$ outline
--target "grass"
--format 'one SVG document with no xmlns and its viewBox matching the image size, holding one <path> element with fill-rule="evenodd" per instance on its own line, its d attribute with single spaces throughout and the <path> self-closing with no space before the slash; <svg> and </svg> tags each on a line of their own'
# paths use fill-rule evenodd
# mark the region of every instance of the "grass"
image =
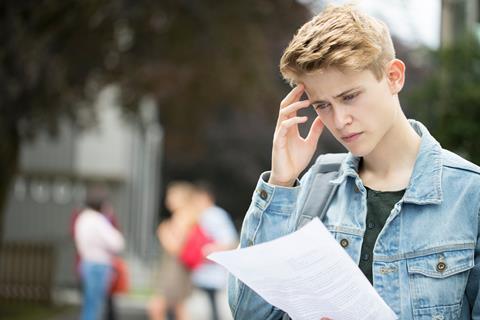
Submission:
<svg viewBox="0 0 480 320">
<path fill-rule="evenodd" d="M 8 301 L 0 300 L 0 319 L 17 320 L 37 320 L 60 319 L 59 316 L 68 313 L 72 313 L 75 309 L 75 307 L 67 306 L 58 306 L 46 304 L 28 302 L 24 302 Z"/>
</svg>

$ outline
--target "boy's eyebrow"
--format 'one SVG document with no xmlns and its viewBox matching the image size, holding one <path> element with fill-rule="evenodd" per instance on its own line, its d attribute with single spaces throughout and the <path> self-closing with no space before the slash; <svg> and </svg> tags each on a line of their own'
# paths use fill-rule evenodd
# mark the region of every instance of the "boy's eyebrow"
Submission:
<svg viewBox="0 0 480 320">
<path fill-rule="evenodd" d="M 356 87 L 353 88 L 349 89 L 348 89 L 339 94 L 334 97 L 336 99 L 340 98 L 345 95 L 346 95 L 351 92 L 363 88 L 360 86 Z M 311 104 L 321 103 L 328 102 L 325 100 L 315 100 L 317 101 L 313 101 Z"/>
</svg>

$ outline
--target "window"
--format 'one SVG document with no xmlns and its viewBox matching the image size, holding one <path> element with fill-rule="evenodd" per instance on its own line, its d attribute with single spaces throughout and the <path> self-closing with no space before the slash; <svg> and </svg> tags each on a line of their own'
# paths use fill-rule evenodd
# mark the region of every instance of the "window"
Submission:
<svg viewBox="0 0 480 320">
<path fill-rule="evenodd" d="M 51 188 L 48 183 L 47 181 L 38 179 L 36 180 L 32 180 L 30 184 L 30 190 L 31 196 L 33 200 L 39 203 L 46 203 L 49 201 L 51 192 Z"/>
</svg>

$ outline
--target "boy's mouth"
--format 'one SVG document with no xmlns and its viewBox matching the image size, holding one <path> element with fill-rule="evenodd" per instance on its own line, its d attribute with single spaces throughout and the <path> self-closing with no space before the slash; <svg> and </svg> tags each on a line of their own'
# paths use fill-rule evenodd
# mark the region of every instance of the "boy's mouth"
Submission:
<svg viewBox="0 0 480 320">
<path fill-rule="evenodd" d="M 358 133 L 353 133 L 344 135 L 340 138 L 345 142 L 348 142 L 346 143 L 352 142 L 358 138 L 362 133 L 363 132 L 356 132 Z"/>
</svg>

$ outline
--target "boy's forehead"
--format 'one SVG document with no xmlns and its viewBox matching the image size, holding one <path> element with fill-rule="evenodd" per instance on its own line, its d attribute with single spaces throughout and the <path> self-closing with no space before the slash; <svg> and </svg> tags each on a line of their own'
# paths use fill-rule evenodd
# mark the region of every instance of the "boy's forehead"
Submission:
<svg viewBox="0 0 480 320">
<path fill-rule="evenodd" d="M 298 77 L 298 83 L 305 85 L 305 90 L 310 99 L 318 99 L 334 97 L 344 92 L 353 88 L 367 85 L 370 80 L 374 79 L 373 75 L 369 70 L 357 71 L 341 71 L 335 68 L 330 68 L 328 69 L 321 69 L 314 72 L 302 75 Z"/>
</svg>

